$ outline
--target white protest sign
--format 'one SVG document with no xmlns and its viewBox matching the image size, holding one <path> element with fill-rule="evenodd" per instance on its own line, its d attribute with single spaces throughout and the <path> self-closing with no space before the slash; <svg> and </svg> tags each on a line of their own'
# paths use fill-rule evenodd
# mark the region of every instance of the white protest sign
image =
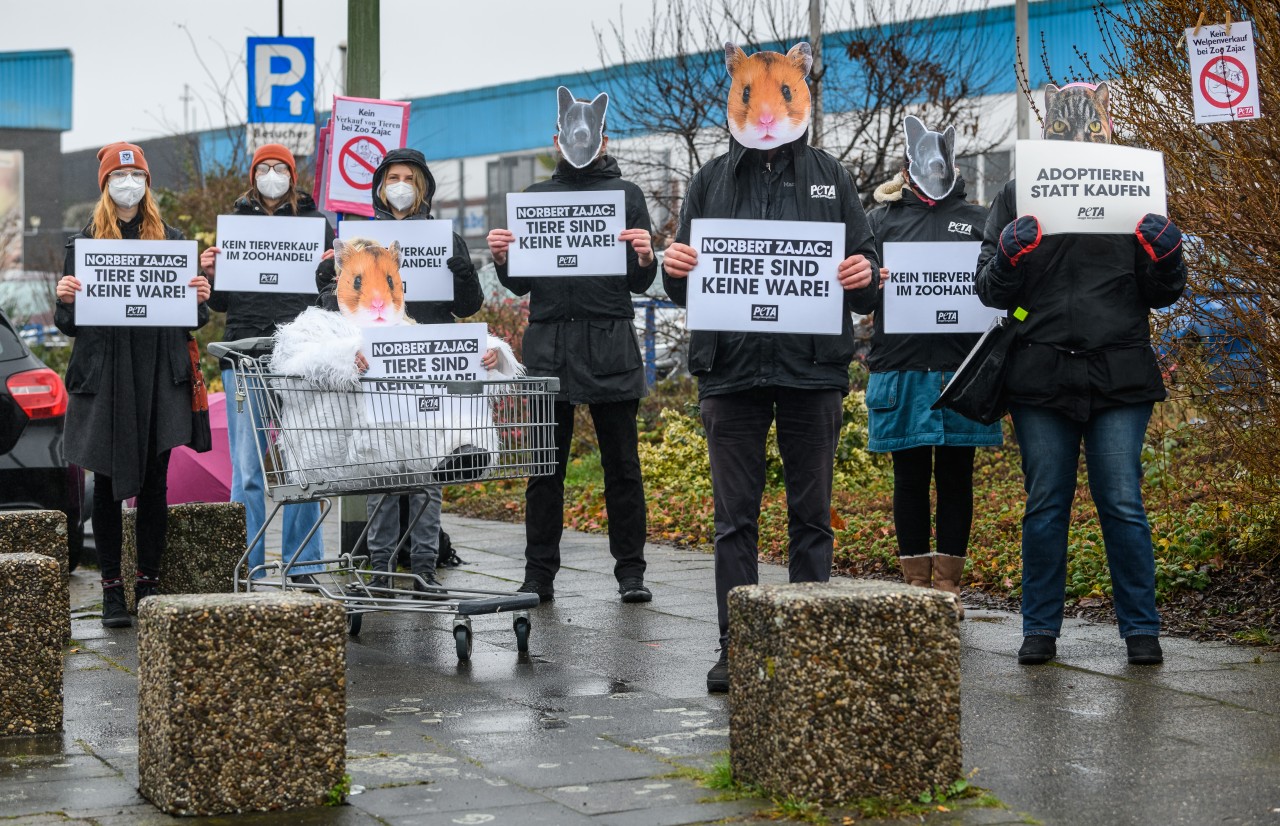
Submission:
<svg viewBox="0 0 1280 826">
<path fill-rule="evenodd" d="M 1079 233 L 1100 234 L 1115 233 L 1132 234 L 1141 218 L 1148 213 L 1167 215 L 1166 185 L 1163 153 L 1100 143 L 1043 140 L 1039 141 L 1018 141 L 1016 145 L 1016 190 L 1018 214 L 1035 216 L 1039 220 L 1043 234 Z"/>
<path fill-rule="evenodd" d="M 339 229 L 339 236 L 344 240 L 367 238 L 387 248 L 395 241 L 400 244 L 400 269 L 406 301 L 452 301 L 454 297 L 452 274 L 446 263 L 453 251 L 453 222 L 445 220 L 388 220 L 384 221 L 343 221 Z"/>
<path fill-rule="evenodd" d="M 315 270 L 323 255 L 326 221 L 319 217 L 219 215 L 217 219 L 217 242 L 221 251 L 216 268 L 216 286 L 220 292 L 317 293 Z"/>
<path fill-rule="evenodd" d="M 1259 87 L 1252 24 L 1248 22 L 1237 22 L 1230 25 L 1210 25 L 1202 27 L 1197 35 L 1192 27 L 1185 30 L 1185 36 L 1188 49 L 1195 124 L 1257 119 L 1261 117 Z"/>
<path fill-rule="evenodd" d="M 409 114 L 409 103 L 335 96 L 330 122 L 329 153 L 324 186 L 326 210 L 372 216 L 372 176 L 388 150 L 405 146 Z"/>
<path fill-rule="evenodd" d="M 444 390 L 434 383 L 445 381 L 474 381 L 482 379 L 488 374 L 480 362 L 487 346 L 487 326 L 482 323 L 447 323 L 364 328 L 362 350 L 370 366 L 364 378 L 374 380 L 361 382 L 367 415 L 375 422 L 409 422 L 426 420 L 442 412 Z M 454 414 L 459 403 L 466 399 L 454 399 L 449 411 Z"/>
<path fill-rule="evenodd" d="M 959 242 L 887 242 L 883 244 L 884 265 L 890 272 L 890 280 L 884 284 L 884 332 L 888 334 L 911 333 L 980 333 L 986 330 L 991 320 L 1004 312 L 983 305 L 976 295 L 974 283 L 981 241 Z"/>
<path fill-rule="evenodd" d="M 698 252 L 698 264 L 688 275 L 687 320 L 688 329 L 782 333 L 840 334 L 842 329 L 844 293 L 837 279 L 837 269 L 844 256 L 845 230 L 844 224 L 819 222 L 710 219 L 692 220 L 690 245 Z"/>
<path fill-rule="evenodd" d="M 75 323 L 84 326 L 172 326 L 191 329 L 197 326 L 197 291 L 187 285 L 197 274 L 197 243 L 193 241 L 169 240 L 110 240 L 76 239 L 75 244 L 75 275 L 83 285 L 74 302 Z"/>
<path fill-rule="evenodd" d="M 619 190 L 601 191 L 513 193 L 507 195 L 507 226 L 516 238 L 509 251 L 509 276 L 514 277 L 593 275 L 625 275 L 627 271 L 626 244 L 617 238 L 626 227 L 624 191 Z"/>
</svg>

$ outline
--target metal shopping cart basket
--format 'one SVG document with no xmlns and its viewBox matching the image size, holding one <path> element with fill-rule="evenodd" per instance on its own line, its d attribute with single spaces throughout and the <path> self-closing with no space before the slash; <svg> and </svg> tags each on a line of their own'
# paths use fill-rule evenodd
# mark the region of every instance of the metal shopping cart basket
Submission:
<svg viewBox="0 0 1280 826">
<path fill-rule="evenodd" d="M 531 626 L 528 609 L 538 604 L 539 595 L 431 586 L 416 574 L 369 570 L 366 557 L 346 553 L 316 561 L 299 562 L 297 558 L 331 509 L 333 495 L 419 493 L 427 487 L 546 475 L 555 472 L 554 408 L 559 379 L 527 377 L 497 381 L 397 382 L 362 379 L 357 389 L 324 389 L 301 377 L 269 373 L 269 337 L 209 344 L 210 355 L 233 360 L 236 411 L 251 410 L 267 491 L 274 505 L 260 530 L 248 542 L 234 573 L 235 591 L 271 589 L 306 591 L 340 602 L 346 611 L 349 634 L 359 634 L 364 614 L 377 611 L 451 615 L 458 659 L 469 660 L 472 649 L 472 616 L 511 612 L 519 652 L 526 653 Z M 285 504 L 319 502 L 322 510 L 301 544 L 285 559 L 249 568 L 250 551 L 262 538 Z M 426 505 L 416 510 L 394 553 L 404 545 Z M 303 565 L 320 573 L 290 577 L 290 570 Z M 398 506 L 396 499 L 384 498 L 382 506 Z"/>
</svg>

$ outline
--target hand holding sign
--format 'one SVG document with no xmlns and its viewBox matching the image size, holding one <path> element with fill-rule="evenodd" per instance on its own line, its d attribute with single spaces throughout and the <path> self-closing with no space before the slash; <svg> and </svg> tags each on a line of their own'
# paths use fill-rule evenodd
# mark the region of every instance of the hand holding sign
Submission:
<svg viewBox="0 0 1280 826">
<path fill-rule="evenodd" d="M 494 229 L 489 232 L 486 240 L 495 264 L 499 266 L 507 265 L 509 247 L 515 242 L 514 234 L 508 229 Z"/>
<path fill-rule="evenodd" d="M 631 228 L 622 231 L 618 237 L 619 241 L 631 244 L 637 255 L 639 266 L 648 267 L 653 261 L 651 233 L 643 228 Z"/>
<path fill-rule="evenodd" d="M 860 255 L 852 255 L 843 260 L 839 265 L 837 271 L 837 276 L 843 289 L 847 291 L 864 288 L 872 281 L 872 267 L 869 260 Z"/>
<path fill-rule="evenodd" d="M 1162 215 L 1148 214 L 1140 220 L 1135 230 L 1140 245 L 1153 262 L 1165 269 L 1174 269 L 1182 259 L 1182 232 L 1170 219 Z"/>
<path fill-rule="evenodd" d="M 999 268 L 1005 272 L 1011 272 L 1024 257 L 1038 247 L 1043 235 L 1038 219 L 1034 216 L 1024 215 L 1007 224 L 1000 236 L 997 248 L 997 261 Z"/>
<path fill-rule="evenodd" d="M 697 251 L 689 245 L 676 242 L 672 242 L 668 245 L 664 259 L 664 268 L 670 277 L 676 279 L 686 279 L 697 264 Z"/>
</svg>

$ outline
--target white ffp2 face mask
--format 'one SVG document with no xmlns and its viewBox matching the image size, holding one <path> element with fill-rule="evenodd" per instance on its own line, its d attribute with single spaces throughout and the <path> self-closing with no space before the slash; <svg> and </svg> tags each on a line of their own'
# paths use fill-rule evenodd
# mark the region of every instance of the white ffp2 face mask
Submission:
<svg viewBox="0 0 1280 826">
<path fill-rule="evenodd" d="M 416 192 L 412 184 L 402 181 L 393 183 L 387 185 L 385 190 L 388 203 L 396 210 L 403 211 L 408 209 L 414 202 L 416 198 Z"/>
<path fill-rule="evenodd" d="M 277 199 L 283 197 L 288 191 L 290 184 L 290 178 L 287 174 L 269 171 L 256 177 L 256 185 L 259 192 L 265 197 L 271 199 Z"/>
<path fill-rule="evenodd" d="M 139 203 L 146 191 L 146 184 L 131 177 L 120 180 L 111 180 L 108 184 L 108 193 L 115 204 L 119 207 L 126 209 L 132 208 Z"/>
</svg>

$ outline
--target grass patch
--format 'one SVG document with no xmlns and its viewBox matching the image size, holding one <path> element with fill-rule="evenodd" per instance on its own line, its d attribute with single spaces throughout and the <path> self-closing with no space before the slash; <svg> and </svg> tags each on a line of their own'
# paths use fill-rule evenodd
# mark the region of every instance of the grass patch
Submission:
<svg viewBox="0 0 1280 826">
<path fill-rule="evenodd" d="M 337 784 L 336 784 L 326 792 L 324 805 L 332 807 L 343 805 L 351 790 L 351 778 L 349 774 L 344 774 Z"/>
<path fill-rule="evenodd" d="M 1235 640 L 1246 643 L 1265 646 L 1272 646 L 1276 644 L 1276 638 L 1268 628 L 1259 626 L 1235 632 L 1232 636 Z"/>
</svg>

